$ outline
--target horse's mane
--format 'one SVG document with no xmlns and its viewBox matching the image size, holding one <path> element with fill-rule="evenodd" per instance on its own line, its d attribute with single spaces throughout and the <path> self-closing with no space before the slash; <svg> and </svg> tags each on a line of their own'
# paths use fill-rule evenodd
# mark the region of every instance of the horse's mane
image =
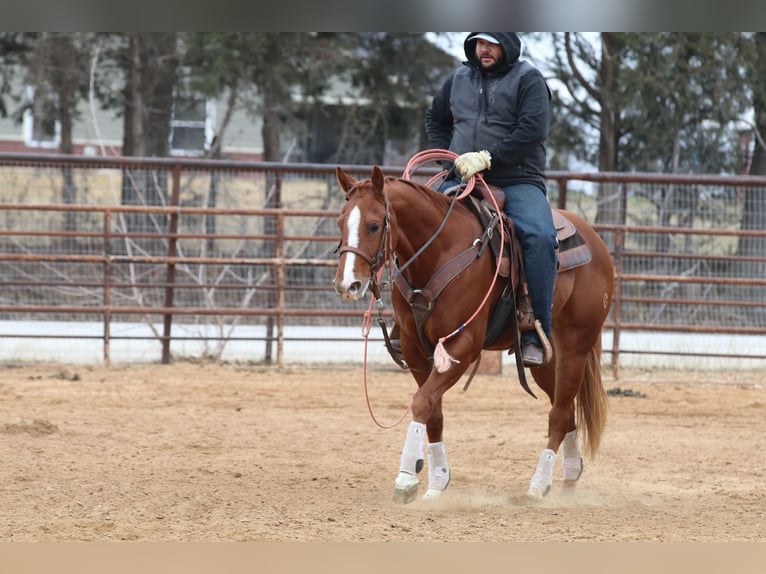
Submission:
<svg viewBox="0 0 766 574">
<path fill-rule="evenodd" d="M 407 179 L 390 176 L 385 176 L 384 185 L 396 190 L 396 193 L 417 193 L 431 204 L 446 213 L 449 208 L 451 201 L 450 197 L 436 190 L 418 182 Z M 346 200 L 348 200 L 358 193 L 362 193 L 367 187 L 372 187 L 372 179 L 365 179 L 357 182 L 346 194 Z"/>
<path fill-rule="evenodd" d="M 407 179 L 389 177 L 391 178 L 386 178 L 386 183 L 399 183 L 419 193 L 432 202 L 443 205 L 444 209 L 447 209 L 451 200 L 448 196 L 436 190 L 418 182 Z"/>
</svg>

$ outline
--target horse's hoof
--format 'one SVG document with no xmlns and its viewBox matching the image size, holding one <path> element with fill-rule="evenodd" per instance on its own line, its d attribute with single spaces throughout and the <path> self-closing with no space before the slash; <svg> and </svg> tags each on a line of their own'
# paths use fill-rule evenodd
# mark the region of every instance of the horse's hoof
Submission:
<svg viewBox="0 0 766 574">
<path fill-rule="evenodd" d="M 427 489 L 427 490 L 422 498 L 424 500 L 433 500 L 438 498 L 442 496 L 443 491 L 441 490 L 436 489 L 432 488 Z"/>
<path fill-rule="evenodd" d="M 563 463 L 563 478 L 567 481 L 577 481 L 580 477 L 583 471 L 584 466 L 582 456 L 577 459 L 570 459 L 564 458 Z"/>
<path fill-rule="evenodd" d="M 417 477 L 403 472 L 396 477 L 394 490 L 393 501 L 402 504 L 407 504 L 416 499 L 419 483 Z"/>
<path fill-rule="evenodd" d="M 418 489 L 417 485 L 406 488 L 394 488 L 393 501 L 403 505 L 412 502 L 416 498 Z"/>
<path fill-rule="evenodd" d="M 543 498 L 550 492 L 551 486 L 542 487 L 541 485 L 531 485 L 528 490 L 527 494 L 531 497 L 539 500 Z"/>
</svg>

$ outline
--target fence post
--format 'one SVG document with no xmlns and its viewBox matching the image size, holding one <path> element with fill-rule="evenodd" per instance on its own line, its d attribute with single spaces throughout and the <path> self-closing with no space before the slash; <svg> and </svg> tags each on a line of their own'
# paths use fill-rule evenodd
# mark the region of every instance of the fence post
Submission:
<svg viewBox="0 0 766 574">
<path fill-rule="evenodd" d="M 110 365 L 110 334 L 111 312 L 111 236 L 110 232 L 111 226 L 111 210 L 107 209 L 104 211 L 103 248 L 104 261 L 103 278 L 103 304 L 104 308 L 103 319 L 103 336 L 104 340 L 103 353 L 103 359 L 106 366 Z"/>
<path fill-rule="evenodd" d="M 611 366 L 614 378 L 618 379 L 620 336 L 621 306 L 622 282 L 622 263 L 624 239 L 624 227 L 615 230 L 614 244 L 614 266 L 615 278 L 612 297 L 612 306 L 613 332 L 612 349 Z"/>
<path fill-rule="evenodd" d="M 567 199 L 568 178 L 563 178 L 558 181 L 558 192 L 557 205 L 558 209 L 566 209 Z"/>
<path fill-rule="evenodd" d="M 269 315 L 266 320 L 266 335 L 264 359 L 266 364 L 272 364 L 272 348 L 274 340 L 274 330 L 276 321 L 277 333 L 276 337 L 277 347 L 277 362 L 279 366 L 282 359 L 280 355 L 281 350 L 282 336 L 281 326 L 282 314 L 278 311 L 277 316 Z M 272 174 L 266 173 L 266 207 L 275 209 L 282 208 L 281 189 L 281 173 L 277 172 Z M 264 235 L 273 237 L 273 243 L 269 245 L 268 256 L 274 259 L 278 257 L 280 246 L 280 241 L 278 229 L 280 216 L 274 215 L 267 215 L 264 219 Z M 272 288 L 269 292 L 268 299 L 269 308 L 278 309 L 280 292 L 279 277 L 281 268 L 279 263 L 274 260 L 270 265 L 269 275 Z M 277 292 L 273 293 L 276 288 Z"/>
<path fill-rule="evenodd" d="M 285 220 L 284 213 L 280 212 L 277 217 L 276 241 L 277 275 L 277 364 L 280 368 L 284 366 L 284 354 L 283 350 L 284 344 L 285 302 L 286 298 L 285 295 L 286 285 L 284 255 L 285 251 L 284 247 L 285 241 Z"/>
<path fill-rule="evenodd" d="M 620 228 L 615 231 L 614 259 L 615 275 L 615 282 L 613 292 L 613 323 L 614 321 L 612 348 L 612 368 L 614 379 L 618 378 L 619 370 L 619 356 L 620 330 L 622 294 L 622 267 L 623 253 L 627 220 L 627 186 L 625 182 L 620 183 Z"/>
<path fill-rule="evenodd" d="M 171 259 L 167 263 L 165 297 L 165 301 L 164 305 L 166 309 L 172 308 L 174 304 L 175 263 L 171 260 L 176 256 L 177 248 L 178 216 L 178 211 L 171 213 L 169 218 L 168 241 L 168 257 Z M 171 310 L 164 314 L 162 344 L 162 364 L 170 364 L 170 352 L 172 321 L 173 315 Z M 172 169 L 172 187 L 170 203 L 171 207 L 178 207 L 180 202 L 179 200 L 180 192 L 180 179 L 181 165 L 176 163 Z"/>
</svg>

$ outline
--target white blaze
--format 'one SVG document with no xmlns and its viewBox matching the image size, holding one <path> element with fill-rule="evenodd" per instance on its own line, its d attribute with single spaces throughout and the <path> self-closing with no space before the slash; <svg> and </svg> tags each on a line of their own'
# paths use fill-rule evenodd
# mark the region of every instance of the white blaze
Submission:
<svg viewBox="0 0 766 574">
<path fill-rule="evenodd" d="M 359 227 L 361 219 L 361 213 L 359 207 L 355 206 L 351 211 L 347 220 L 347 245 L 355 248 L 359 248 Z M 347 287 L 353 283 L 356 279 L 354 275 L 354 267 L 356 255 L 351 252 L 345 252 L 346 258 L 343 274 L 343 286 Z"/>
</svg>

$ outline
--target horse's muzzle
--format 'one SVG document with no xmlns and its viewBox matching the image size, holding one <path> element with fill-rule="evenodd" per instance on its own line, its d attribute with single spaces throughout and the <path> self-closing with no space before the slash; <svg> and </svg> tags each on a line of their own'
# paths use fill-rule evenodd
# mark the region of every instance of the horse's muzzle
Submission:
<svg viewBox="0 0 766 574">
<path fill-rule="evenodd" d="M 369 279 L 364 281 L 354 280 L 347 286 L 343 284 L 343 281 L 338 281 L 337 279 L 333 281 L 333 286 L 336 292 L 343 300 L 348 302 L 355 301 L 363 297 L 367 290 L 369 283 Z"/>
</svg>

